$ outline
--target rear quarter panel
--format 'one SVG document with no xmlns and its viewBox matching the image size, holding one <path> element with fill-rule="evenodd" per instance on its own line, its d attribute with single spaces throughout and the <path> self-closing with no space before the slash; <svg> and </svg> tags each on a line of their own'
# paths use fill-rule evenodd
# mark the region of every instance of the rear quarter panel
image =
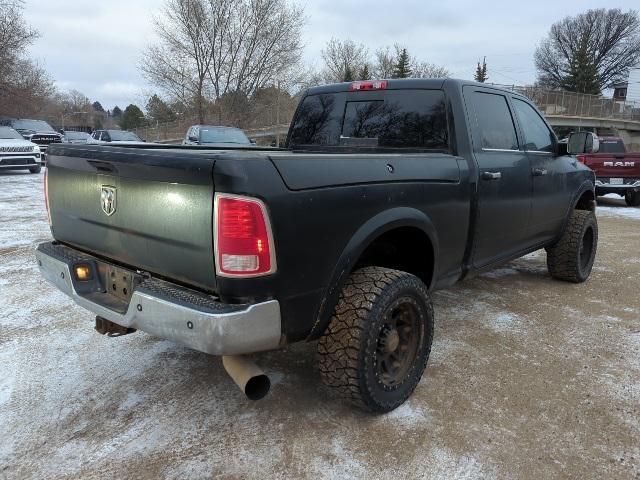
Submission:
<svg viewBox="0 0 640 480">
<path fill-rule="evenodd" d="M 459 271 L 466 244 L 470 204 L 467 161 L 458 157 L 440 154 L 403 155 L 372 155 L 367 157 L 366 165 L 362 165 L 357 155 L 319 155 L 271 154 L 272 164 L 256 159 L 234 160 L 230 158 L 219 159 L 214 169 L 214 180 L 217 192 L 229 192 L 261 197 L 267 203 L 272 223 L 279 270 L 273 276 L 251 279 L 218 278 L 219 295 L 247 298 L 267 294 L 281 300 L 283 311 L 283 329 L 289 341 L 303 340 L 307 335 L 320 310 L 327 291 L 336 275 L 336 269 L 346 268 L 339 261 L 350 241 L 362 226 L 374 218 L 386 218 L 381 213 L 406 208 L 420 212 L 433 226 L 439 251 L 436 256 L 436 276 Z"/>
</svg>

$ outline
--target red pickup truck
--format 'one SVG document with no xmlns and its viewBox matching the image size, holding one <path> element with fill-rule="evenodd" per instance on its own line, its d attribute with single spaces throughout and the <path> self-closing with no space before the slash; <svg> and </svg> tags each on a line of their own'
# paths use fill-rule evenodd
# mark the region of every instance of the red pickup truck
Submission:
<svg viewBox="0 0 640 480">
<path fill-rule="evenodd" d="M 628 153 L 622 139 L 615 137 L 599 137 L 599 149 L 597 153 L 584 154 L 576 156 L 578 160 L 593 170 L 596 174 L 596 195 L 602 195 L 614 193 L 624 197 L 628 206 L 640 206 L 640 153 Z"/>
</svg>

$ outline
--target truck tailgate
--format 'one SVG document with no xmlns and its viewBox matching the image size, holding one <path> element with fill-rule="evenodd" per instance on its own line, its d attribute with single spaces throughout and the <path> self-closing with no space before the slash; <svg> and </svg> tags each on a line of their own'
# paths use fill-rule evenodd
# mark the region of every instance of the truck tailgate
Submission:
<svg viewBox="0 0 640 480">
<path fill-rule="evenodd" d="M 582 155 L 584 164 L 593 170 L 598 178 L 618 177 L 625 178 L 629 177 L 640 178 L 640 153 L 598 153 Z"/>
<path fill-rule="evenodd" d="M 111 147 L 69 146 L 52 149 L 48 167 L 48 195 L 53 235 L 56 240 L 126 265 L 210 290 L 215 290 L 212 219 L 214 189 L 212 172 L 215 161 L 212 155 Z"/>
</svg>

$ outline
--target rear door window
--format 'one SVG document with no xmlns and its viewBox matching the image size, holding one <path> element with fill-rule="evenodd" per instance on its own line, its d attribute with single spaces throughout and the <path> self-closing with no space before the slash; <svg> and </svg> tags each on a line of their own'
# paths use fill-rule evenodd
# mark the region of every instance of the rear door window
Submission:
<svg viewBox="0 0 640 480">
<path fill-rule="evenodd" d="M 301 105 L 292 128 L 290 145 L 364 146 L 387 148 L 410 148 L 443 151 L 448 151 L 448 133 L 444 93 L 439 90 L 388 90 L 376 93 L 376 99 L 358 92 L 351 94 L 324 94 L 307 96 Z"/>
<path fill-rule="evenodd" d="M 472 103 L 474 107 L 477 125 L 477 129 L 480 135 L 480 141 L 482 149 L 497 150 L 518 150 L 518 143 L 514 123 L 509 108 L 506 97 L 502 95 L 484 92 L 474 91 L 471 95 Z"/>
</svg>

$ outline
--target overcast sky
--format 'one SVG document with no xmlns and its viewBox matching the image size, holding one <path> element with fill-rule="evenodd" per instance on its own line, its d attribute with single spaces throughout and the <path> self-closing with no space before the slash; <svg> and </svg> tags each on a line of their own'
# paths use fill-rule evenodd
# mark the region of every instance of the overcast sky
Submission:
<svg viewBox="0 0 640 480">
<path fill-rule="evenodd" d="M 533 2 L 503 1 L 482 2 L 458 0 L 443 2 L 429 2 L 425 0 L 364 1 L 350 2 L 343 0 L 310 1 L 303 2 L 308 19 L 303 35 L 305 44 L 304 59 L 310 64 L 321 65 L 320 52 L 330 37 L 347 38 L 367 45 L 373 53 L 377 47 L 398 42 L 406 46 L 419 59 L 444 66 L 459 78 L 472 78 L 477 60 L 487 56 L 489 82 L 514 84 L 531 83 L 535 78 L 533 55 L 536 44 L 546 35 L 551 24 L 566 15 L 572 15 L 590 8 L 638 8 L 637 0 L 538 0 Z M 139 74 L 136 67 L 142 47 L 153 41 L 152 16 L 158 12 L 162 0 L 115 0 L 91 2 L 84 0 L 26 0 L 25 17 L 42 34 L 31 49 L 32 54 L 54 78 L 60 90 L 77 89 L 110 110 L 116 104 L 123 108 L 130 103 L 144 104 L 152 89 Z"/>
</svg>

